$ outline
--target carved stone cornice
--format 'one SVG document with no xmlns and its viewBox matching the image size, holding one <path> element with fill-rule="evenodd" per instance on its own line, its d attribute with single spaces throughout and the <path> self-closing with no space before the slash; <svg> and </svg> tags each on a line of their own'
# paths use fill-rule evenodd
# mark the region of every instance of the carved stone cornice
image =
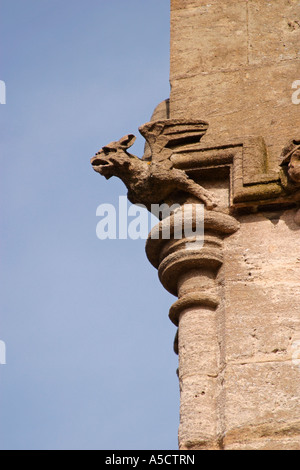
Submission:
<svg viewBox="0 0 300 470">
<path fill-rule="evenodd" d="M 292 141 L 282 150 L 281 165 L 271 165 L 268 149 L 262 136 L 252 136 L 219 141 L 215 138 L 202 140 L 208 129 L 208 123 L 201 120 L 175 119 L 167 119 L 149 122 L 140 127 L 140 132 L 146 140 L 151 151 L 151 156 L 147 155 L 142 160 L 126 151 L 133 143 L 136 137 L 131 134 L 102 148 L 91 160 L 94 169 L 106 177 L 119 176 L 128 188 L 128 197 L 131 202 L 144 204 L 150 210 L 151 204 L 167 202 L 172 203 L 177 202 L 179 192 L 195 197 L 206 205 L 210 210 L 218 205 L 207 183 L 211 178 L 221 181 L 228 180 L 229 194 L 228 208 L 233 209 L 245 208 L 256 209 L 260 207 L 297 205 L 300 201 L 300 149 L 299 140 Z M 180 203 L 184 203 L 182 197 Z"/>
<path fill-rule="evenodd" d="M 140 131 L 151 147 L 152 161 L 158 162 L 165 167 L 184 170 L 190 177 L 201 183 L 213 175 L 215 179 L 223 179 L 227 169 L 229 184 L 229 207 L 234 209 L 243 208 L 257 208 L 261 206 L 283 206 L 300 203 L 300 158 L 299 141 L 295 140 L 290 142 L 283 150 L 278 159 L 282 160 L 282 164 L 277 166 L 271 165 L 268 149 L 262 136 L 251 136 L 226 140 L 215 138 L 200 141 L 206 132 L 208 127 L 204 122 L 185 120 L 161 120 L 148 123 L 140 127 Z"/>
</svg>

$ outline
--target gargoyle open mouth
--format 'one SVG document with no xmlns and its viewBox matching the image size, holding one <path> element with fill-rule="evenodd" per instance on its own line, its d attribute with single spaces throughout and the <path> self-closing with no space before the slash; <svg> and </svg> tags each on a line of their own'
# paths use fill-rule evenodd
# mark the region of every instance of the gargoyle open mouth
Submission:
<svg viewBox="0 0 300 470">
<path fill-rule="evenodd" d="M 104 156 L 102 151 L 101 153 L 97 154 L 93 157 L 91 159 L 91 163 L 95 171 L 103 175 L 107 179 L 109 179 L 114 173 L 114 163 L 108 159 L 105 158 L 105 154 Z"/>
<path fill-rule="evenodd" d="M 93 167 L 104 166 L 106 166 L 111 165 L 109 164 L 111 163 L 106 160 L 100 158 L 96 156 L 91 159 L 91 163 Z"/>
</svg>

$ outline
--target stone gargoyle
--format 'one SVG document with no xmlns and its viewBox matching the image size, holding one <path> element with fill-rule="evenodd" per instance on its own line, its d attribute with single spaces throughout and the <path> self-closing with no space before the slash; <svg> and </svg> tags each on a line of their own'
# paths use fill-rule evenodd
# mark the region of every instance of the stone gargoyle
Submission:
<svg viewBox="0 0 300 470">
<path fill-rule="evenodd" d="M 282 166 L 281 183 L 283 187 L 287 193 L 292 193 L 294 200 L 300 202 L 300 140 L 292 140 L 283 150 L 281 157 L 282 159 L 281 168 Z M 300 210 L 299 208 L 294 219 L 297 225 L 300 225 Z"/>
<path fill-rule="evenodd" d="M 133 134 L 129 134 L 120 139 L 105 146 L 90 160 L 94 170 L 102 175 L 107 179 L 116 176 L 120 178 L 126 186 L 128 190 L 127 198 L 133 204 L 142 204 L 151 212 L 151 204 L 160 204 L 167 201 L 172 194 L 176 192 L 181 191 L 193 196 L 203 203 L 206 207 L 206 209 L 211 210 L 217 208 L 217 203 L 213 196 L 204 188 L 188 177 L 188 176 L 183 170 L 172 168 L 166 168 L 161 164 L 156 162 L 143 160 L 132 154 L 126 151 L 133 145 L 136 138 Z"/>
<path fill-rule="evenodd" d="M 282 153 L 282 161 L 281 165 L 290 183 L 289 190 L 297 190 L 300 186 L 300 140 L 294 140 L 289 143 L 289 145 L 285 147 Z"/>
</svg>

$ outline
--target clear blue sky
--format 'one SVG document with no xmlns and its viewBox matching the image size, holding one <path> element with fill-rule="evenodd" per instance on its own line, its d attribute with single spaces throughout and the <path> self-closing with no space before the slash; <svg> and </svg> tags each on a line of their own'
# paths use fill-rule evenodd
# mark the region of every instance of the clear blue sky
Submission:
<svg viewBox="0 0 300 470">
<path fill-rule="evenodd" d="M 124 184 L 115 178 L 107 181 L 92 170 L 89 159 L 102 146 L 128 133 L 138 134 L 138 127 L 149 120 L 155 106 L 169 95 L 169 0 L 0 0 L 0 77 L 7 85 L 7 105 L 0 105 L 1 161 L 0 183 L 1 243 L 1 293 L 0 340 L 6 341 L 7 365 L 0 365 L 0 449 L 176 449 L 179 408 L 179 387 L 176 375 L 177 359 L 171 348 L 176 330 L 168 318 L 168 309 L 175 299 L 158 282 L 157 271 L 149 264 L 144 251 L 145 240 L 99 240 L 96 236 L 96 207 L 102 203 L 117 204 L 119 195 L 126 195 Z M 141 156 L 144 143 L 140 135 L 132 151 Z"/>
</svg>

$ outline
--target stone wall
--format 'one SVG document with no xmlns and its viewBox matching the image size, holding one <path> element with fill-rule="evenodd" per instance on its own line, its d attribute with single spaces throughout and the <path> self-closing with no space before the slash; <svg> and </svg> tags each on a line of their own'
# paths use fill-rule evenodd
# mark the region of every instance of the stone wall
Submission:
<svg viewBox="0 0 300 470">
<path fill-rule="evenodd" d="M 209 307 L 187 308 L 179 315 L 179 375 L 181 386 L 181 413 L 178 445 L 183 449 L 300 449 L 300 256 L 299 191 L 291 191 L 289 196 L 282 196 L 279 176 L 284 147 L 291 141 L 300 142 L 300 106 L 292 102 L 292 85 L 300 76 L 300 4 L 298 0 L 209 0 L 171 0 L 171 72 L 170 119 L 200 119 L 209 122 L 208 131 L 193 154 L 182 153 L 172 159 L 179 167 L 183 168 L 198 182 L 219 196 L 224 209 L 240 221 L 240 229 L 224 240 L 223 263 L 215 279 L 220 298 L 217 311 Z M 241 157 L 231 155 L 239 144 L 244 145 Z M 187 362 L 187 348 L 190 354 Z M 198 171 L 204 166 L 205 172 Z"/>
<path fill-rule="evenodd" d="M 170 102 L 171 118 L 184 117 L 195 117 L 207 120 L 211 126 L 206 137 L 215 136 L 229 137 L 251 135 L 261 135 L 265 138 L 273 162 L 277 163 L 282 148 L 290 138 L 294 138 L 299 129 L 300 119 L 300 108 L 292 104 L 292 83 L 300 77 L 300 6 L 298 0 L 278 0 L 274 1 L 260 0 L 171 0 L 171 98 Z"/>
</svg>

